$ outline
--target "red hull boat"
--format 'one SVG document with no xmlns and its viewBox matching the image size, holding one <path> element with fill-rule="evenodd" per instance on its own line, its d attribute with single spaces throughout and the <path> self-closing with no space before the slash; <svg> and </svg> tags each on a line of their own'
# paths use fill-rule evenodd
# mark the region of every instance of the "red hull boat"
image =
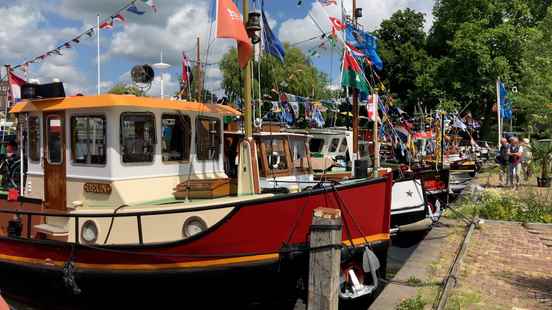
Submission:
<svg viewBox="0 0 552 310">
<path fill-rule="evenodd" d="M 168 275 L 181 279 L 181 285 L 198 283 L 189 280 L 213 271 L 218 282 L 231 274 L 223 271 L 242 270 L 259 271 L 285 265 L 290 267 L 278 271 L 283 273 L 301 270 L 306 273 L 306 265 L 297 266 L 308 254 L 309 229 L 313 210 L 317 207 L 323 207 L 340 209 L 343 216 L 343 245 L 348 249 L 364 250 L 364 246 L 371 246 L 384 266 L 388 244 L 392 178 L 388 177 L 369 180 L 353 181 L 343 185 L 321 186 L 310 191 L 251 200 L 229 205 L 217 205 L 201 208 L 191 208 L 186 210 L 109 214 L 80 215 L 87 218 L 134 217 L 146 218 L 154 215 L 230 208 L 234 208 L 223 220 L 202 233 L 181 241 L 156 244 L 116 245 L 91 245 L 50 240 L 40 240 L 6 236 L 0 237 L 0 266 L 2 274 L 13 274 L 25 283 L 34 283 L 44 287 L 61 287 L 64 283 L 76 290 L 78 285 L 85 290 L 104 290 L 108 280 L 118 283 L 125 283 L 126 287 L 154 287 L 163 284 L 151 282 L 151 278 Z M 18 214 L 31 221 L 37 217 L 52 215 L 47 213 L 20 210 L 0 210 L 5 214 Z M 1 276 L 0 282 L 1 287 L 9 287 L 16 278 Z M 78 213 L 60 215 L 78 218 Z M 28 229 L 27 221 L 23 220 L 23 228 Z M 136 234 L 142 234 L 140 227 L 136 227 Z M 50 276 L 43 278 L 37 277 L 38 274 Z M 291 278 L 299 278 L 301 274 L 296 274 Z M 104 285 L 96 283 L 100 278 Z M 50 282 L 36 282 L 40 279 Z"/>
</svg>

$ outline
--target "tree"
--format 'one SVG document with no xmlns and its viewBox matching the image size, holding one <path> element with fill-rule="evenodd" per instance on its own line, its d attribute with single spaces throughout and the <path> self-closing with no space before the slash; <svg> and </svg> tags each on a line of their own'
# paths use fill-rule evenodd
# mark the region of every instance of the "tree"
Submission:
<svg viewBox="0 0 552 310">
<path fill-rule="evenodd" d="M 527 119 L 531 126 L 534 132 L 543 137 L 552 137 L 552 131 L 552 95 L 552 62 L 552 7 L 547 10 L 548 12 L 544 19 L 538 25 L 532 38 L 528 43 L 524 53 L 522 65 L 523 71 L 522 77 L 520 82 L 519 93 L 515 100 L 527 115 Z"/>
<path fill-rule="evenodd" d="M 496 79 L 499 78 L 511 87 L 519 85 L 523 74 L 523 58 L 527 43 L 534 34 L 534 25 L 540 21 L 532 14 L 531 5 L 537 1 L 507 0 L 442 0 L 437 2 L 434 11 L 435 21 L 428 39 L 428 53 L 437 60 L 432 69 L 434 93 L 440 93 L 447 100 L 455 100 L 475 116 L 484 118 L 482 132 L 493 134 L 490 127 L 497 123 L 495 115 L 491 108 L 496 101 Z M 525 118 L 516 112 L 516 118 Z"/>
<path fill-rule="evenodd" d="M 408 111 L 412 111 L 419 100 L 428 99 L 426 92 L 428 86 L 424 80 L 419 78 L 426 74 L 427 65 L 430 60 L 426 52 L 426 35 L 424 31 L 424 14 L 416 12 L 410 9 L 403 10 L 405 11 L 400 10 L 394 13 L 391 18 L 382 22 L 380 28 L 377 32 L 380 44 L 380 54 L 385 64 L 385 68 L 382 73 L 382 77 L 386 85 L 396 96 L 398 101 L 402 103 L 402 107 Z"/>
<path fill-rule="evenodd" d="M 296 95 L 318 99 L 325 98 L 330 95 L 331 91 L 327 88 L 328 84 L 328 79 L 326 75 L 313 66 L 309 58 L 299 49 L 285 44 L 285 50 L 286 54 L 284 64 L 280 63 L 277 59 L 270 55 L 263 54 L 260 59 L 260 83 L 261 93 L 263 97 L 266 95 L 275 98 L 277 92 L 282 91 L 291 93 Z M 243 80 L 242 71 L 238 66 L 236 49 L 234 48 L 224 55 L 220 64 L 220 68 L 223 73 L 223 78 L 222 85 L 227 95 L 232 102 L 242 97 L 243 85 Z M 252 87 L 254 99 L 259 97 L 259 67 L 257 62 L 253 61 L 253 83 Z"/>
<path fill-rule="evenodd" d="M 129 85 L 125 83 L 120 82 L 116 84 L 108 91 L 108 93 L 113 94 L 118 94 L 120 95 L 125 94 L 129 95 L 127 94 L 138 96 L 145 96 L 145 93 L 137 87 L 133 85 Z"/>
</svg>

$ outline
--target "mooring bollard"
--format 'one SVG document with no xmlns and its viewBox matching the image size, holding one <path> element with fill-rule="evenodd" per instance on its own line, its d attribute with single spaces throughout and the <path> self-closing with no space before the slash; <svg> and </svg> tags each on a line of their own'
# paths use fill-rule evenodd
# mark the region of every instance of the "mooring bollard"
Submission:
<svg viewBox="0 0 552 310">
<path fill-rule="evenodd" d="M 309 281 L 307 310 L 337 310 L 339 298 L 340 256 L 341 253 L 340 248 L 342 237 L 341 213 L 339 209 L 321 208 L 316 208 L 314 212 L 311 225 L 310 242 Z"/>
</svg>

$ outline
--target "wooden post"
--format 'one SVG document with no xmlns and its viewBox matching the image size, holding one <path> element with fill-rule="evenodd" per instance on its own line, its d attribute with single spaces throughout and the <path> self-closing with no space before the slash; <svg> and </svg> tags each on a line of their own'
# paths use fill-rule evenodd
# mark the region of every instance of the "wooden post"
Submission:
<svg viewBox="0 0 552 310">
<path fill-rule="evenodd" d="M 307 310 L 337 310 L 339 298 L 340 258 L 341 251 L 339 247 L 342 239 L 341 218 L 341 213 L 339 209 L 321 208 L 314 209 L 311 228 L 310 243 L 309 281 Z"/>
</svg>

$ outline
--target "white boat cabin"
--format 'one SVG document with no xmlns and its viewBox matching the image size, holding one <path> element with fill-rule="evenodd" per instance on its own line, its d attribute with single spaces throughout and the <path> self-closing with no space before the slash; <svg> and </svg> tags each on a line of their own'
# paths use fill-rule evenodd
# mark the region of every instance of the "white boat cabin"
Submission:
<svg viewBox="0 0 552 310">
<path fill-rule="evenodd" d="M 241 113 L 228 106 L 156 99 L 123 95 L 104 95 L 88 97 L 80 96 L 54 99 L 26 101 L 15 106 L 12 112 L 19 113 L 27 128 L 27 153 L 28 166 L 23 193 L 24 197 L 42 200 L 47 208 L 63 211 L 67 208 L 113 206 L 132 204 L 171 198 L 178 184 L 191 180 L 228 180 L 224 168 L 223 137 L 223 116 L 228 115 L 237 116 Z"/>
</svg>

